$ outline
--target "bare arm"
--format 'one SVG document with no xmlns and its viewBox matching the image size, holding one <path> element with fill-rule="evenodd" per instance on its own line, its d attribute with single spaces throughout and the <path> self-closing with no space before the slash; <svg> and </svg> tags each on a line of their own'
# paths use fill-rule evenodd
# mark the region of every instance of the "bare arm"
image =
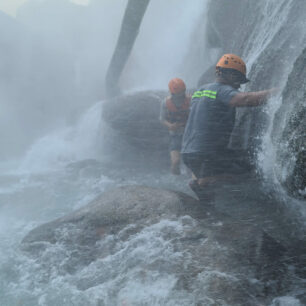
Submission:
<svg viewBox="0 0 306 306">
<path fill-rule="evenodd" d="M 278 92 L 278 88 L 273 88 L 271 89 L 262 91 L 254 92 L 239 93 L 232 98 L 229 104 L 233 107 L 247 107 L 258 106 L 265 103 L 272 95 L 274 95 Z"/>
<path fill-rule="evenodd" d="M 182 123 L 172 123 L 166 120 L 162 120 L 161 123 L 165 126 L 171 131 L 175 131 L 179 129 L 181 127 L 185 125 Z"/>
<path fill-rule="evenodd" d="M 161 120 L 162 125 L 163 125 L 168 128 L 169 128 L 169 130 L 172 125 L 169 121 L 165 120 Z"/>
</svg>

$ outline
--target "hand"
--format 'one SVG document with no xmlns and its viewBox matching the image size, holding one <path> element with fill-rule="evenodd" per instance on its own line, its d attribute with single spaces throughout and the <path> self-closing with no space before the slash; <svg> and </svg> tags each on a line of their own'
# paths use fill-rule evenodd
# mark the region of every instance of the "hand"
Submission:
<svg viewBox="0 0 306 306">
<path fill-rule="evenodd" d="M 177 123 L 171 123 L 169 126 L 169 130 L 171 131 L 175 131 L 181 126 Z"/>
<path fill-rule="evenodd" d="M 281 88 L 277 87 L 273 87 L 275 88 L 272 88 L 268 90 L 269 96 L 274 96 L 280 93 L 281 93 Z"/>
</svg>

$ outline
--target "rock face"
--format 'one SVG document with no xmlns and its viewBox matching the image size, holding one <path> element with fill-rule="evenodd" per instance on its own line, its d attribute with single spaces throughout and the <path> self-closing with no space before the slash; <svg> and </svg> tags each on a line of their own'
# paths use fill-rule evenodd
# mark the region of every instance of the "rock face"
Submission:
<svg viewBox="0 0 306 306">
<path fill-rule="evenodd" d="M 41 264 L 46 271 L 46 275 L 55 270 L 62 274 L 74 274 L 96 265 L 103 267 L 99 274 L 76 279 L 76 285 L 80 291 L 103 284 L 109 278 L 118 279 L 120 272 L 119 267 L 113 266 L 109 267 L 112 258 L 120 257 L 119 265 L 124 267 L 125 279 L 129 270 L 142 269 L 146 274 L 163 276 L 165 272 L 174 279 L 172 294 L 192 294 L 194 301 L 207 305 L 211 300 L 230 305 L 256 305 L 270 301 L 269 295 L 275 293 L 280 294 L 286 285 L 282 278 L 285 249 L 280 244 L 260 229 L 247 223 L 238 222 L 189 196 L 181 193 L 141 186 L 125 186 L 106 192 L 90 204 L 70 215 L 40 226 L 29 233 L 22 242 L 22 248 L 30 256 L 35 258 L 37 264 Z M 146 238 L 163 245 L 160 252 L 154 253 L 159 247 L 150 248 L 138 258 L 137 249 L 146 242 Z M 159 238 L 155 241 L 148 233 L 152 229 Z M 128 248 L 134 255 L 119 256 Z M 136 237 L 140 240 L 140 246 L 134 246 Z M 177 221 L 181 224 L 178 228 L 171 226 Z M 112 275 L 107 277 L 109 269 L 113 269 Z M 133 278 L 145 277 L 137 275 L 133 274 Z M 47 257 L 48 252 L 52 255 Z"/>
<path fill-rule="evenodd" d="M 306 49 L 304 49 L 302 53 L 298 58 L 295 63 L 284 90 L 283 99 L 283 103 L 276 115 L 276 119 L 274 123 L 274 141 L 277 148 L 277 157 L 282 169 L 287 169 L 287 174 L 285 178 L 281 178 L 281 173 L 277 173 L 282 182 L 293 195 L 306 198 L 306 136 L 305 132 L 306 128 L 306 83 L 305 85 L 306 73 L 305 67 L 306 59 Z M 286 127 L 282 130 L 282 124 Z"/>
<path fill-rule="evenodd" d="M 230 3 L 225 0 L 219 0 L 210 2 L 209 8 L 206 37 L 208 41 L 209 48 L 219 48 L 221 53 L 233 52 L 245 59 L 248 65 L 248 75 L 251 81 L 246 87 L 246 91 L 259 90 L 274 87 L 283 89 L 282 95 L 279 99 L 283 98 L 282 104 L 274 119 L 274 126 L 271 136 L 274 140 L 273 146 L 277 152 L 275 162 L 275 171 L 281 184 L 293 195 L 297 197 L 303 196 L 305 187 L 305 151 L 303 147 L 305 140 L 301 132 L 305 127 L 305 81 L 305 68 L 305 50 L 303 51 L 306 42 L 305 21 L 303 13 L 306 9 L 306 2 L 302 0 L 293 1 L 273 0 L 268 3 L 264 0 L 256 1 L 246 1 L 236 0 Z M 271 117 L 266 112 L 264 108 L 242 108 L 237 110 L 236 123 L 230 146 L 237 149 L 246 149 L 255 155 L 261 147 L 262 135 L 266 133 Z M 284 168 L 288 170 L 284 178 Z M 274 100 L 268 103 L 276 103 Z M 271 30 L 266 32 L 267 27 Z"/>
</svg>

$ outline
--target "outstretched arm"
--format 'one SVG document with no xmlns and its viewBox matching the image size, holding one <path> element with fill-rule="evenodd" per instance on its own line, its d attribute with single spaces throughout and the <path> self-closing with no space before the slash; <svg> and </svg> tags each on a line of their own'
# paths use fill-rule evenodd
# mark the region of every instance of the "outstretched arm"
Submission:
<svg viewBox="0 0 306 306">
<path fill-rule="evenodd" d="M 247 107 L 258 106 L 265 103 L 270 97 L 276 94 L 279 90 L 277 88 L 273 88 L 271 89 L 262 91 L 254 92 L 239 93 L 232 98 L 229 104 L 233 107 Z"/>
</svg>

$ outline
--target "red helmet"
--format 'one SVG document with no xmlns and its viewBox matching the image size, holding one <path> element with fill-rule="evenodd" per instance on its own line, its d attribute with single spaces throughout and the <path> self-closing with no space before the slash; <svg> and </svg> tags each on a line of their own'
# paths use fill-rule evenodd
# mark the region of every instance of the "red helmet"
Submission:
<svg viewBox="0 0 306 306">
<path fill-rule="evenodd" d="M 183 80 L 179 78 L 174 78 L 172 79 L 171 79 L 168 85 L 170 93 L 173 94 L 178 94 L 182 93 L 186 91 L 186 86 Z"/>
</svg>

